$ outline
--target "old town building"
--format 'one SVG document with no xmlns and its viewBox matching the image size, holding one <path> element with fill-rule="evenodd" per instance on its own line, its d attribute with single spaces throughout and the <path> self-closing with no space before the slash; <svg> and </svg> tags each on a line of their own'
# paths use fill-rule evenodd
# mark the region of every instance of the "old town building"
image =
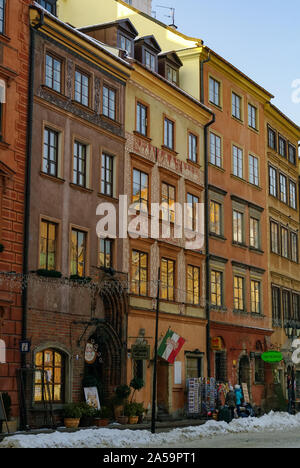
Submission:
<svg viewBox="0 0 300 468">
<path fill-rule="evenodd" d="M 8 392 L 12 402 L 12 416 L 18 416 L 18 400 L 16 370 L 21 367 L 21 355 L 19 351 L 19 343 L 22 337 L 22 292 L 24 236 L 25 187 L 26 169 L 27 119 L 28 95 L 29 63 L 29 41 L 28 14 L 29 0 L 20 0 L 10 1 L 0 0 L 0 7 L 0 123 L 0 357 L 0 392 Z"/>
<path fill-rule="evenodd" d="M 45 423 L 44 401 L 51 401 L 54 412 L 70 401 L 82 401 L 84 378 L 97 387 L 102 397 L 108 395 L 124 378 L 122 374 L 126 357 L 127 325 L 125 287 L 120 283 L 127 277 L 118 273 L 122 268 L 122 238 L 111 242 L 99 241 L 96 230 L 99 215 L 98 206 L 108 202 L 118 211 L 119 195 L 124 193 L 125 110 L 124 106 L 126 82 L 131 66 L 118 57 L 118 51 L 108 50 L 92 39 L 61 22 L 41 8 L 35 6 L 30 8 L 30 25 L 33 36 L 34 58 L 32 79 L 33 93 L 32 115 L 34 138 L 32 138 L 31 155 L 29 218 L 30 238 L 28 256 L 29 279 L 27 285 L 27 300 L 24 318 L 31 349 L 26 358 L 26 367 L 23 371 L 21 393 L 26 423 L 32 426 Z M 97 351 L 97 358 L 89 367 L 88 354 L 84 352 L 90 348 Z"/>
</svg>

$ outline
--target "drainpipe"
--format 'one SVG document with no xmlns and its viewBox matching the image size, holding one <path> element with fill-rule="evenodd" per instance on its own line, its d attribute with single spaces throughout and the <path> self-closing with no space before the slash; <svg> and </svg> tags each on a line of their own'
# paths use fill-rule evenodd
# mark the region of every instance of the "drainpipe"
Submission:
<svg viewBox="0 0 300 468">
<path fill-rule="evenodd" d="M 204 126 L 204 150 L 205 172 L 205 257 L 206 287 L 205 297 L 206 297 L 205 307 L 207 323 L 206 332 L 206 343 L 207 365 L 207 377 L 210 378 L 211 376 L 210 353 L 210 289 L 210 261 L 209 238 L 209 227 L 210 223 L 209 214 L 209 189 L 208 172 L 209 168 L 208 164 L 209 158 L 209 153 L 208 130 L 211 125 L 215 122 L 215 114 L 213 114 L 211 121 Z"/>
<path fill-rule="evenodd" d="M 204 68 L 204 64 L 210 61 L 211 57 L 210 56 L 210 52 L 209 50 L 208 58 L 204 60 L 200 60 L 200 102 L 203 103 L 204 103 Z"/>
<path fill-rule="evenodd" d="M 24 242 L 23 265 L 23 279 L 22 284 L 23 288 L 22 299 L 22 340 L 27 340 L 27 312 L 28 290 L 26 278 L 28 274 L 28 260 L 29 238 L 30 199 L 31 189 L 31 159 L 32 145 L 33 123 L 34 74 L 35 58 L 35 31 L 39 29 L 44 23 L 44 13 L 42 12 L 38 23 L 33 27 L 30 26 L 30 44 L 29 67 L 28 96 L 28 116 L 26 152 L 25 200 L 24 213 Z M 25 410 L 21 417 L 21 425 L 25 430 L 27 427 L 27 416 Z M 26 354 L 21 352 L 21 365 L 22 369 L 26 368 Z M 22 370 L 20 376 L 23 382 Z"/>
</svg>

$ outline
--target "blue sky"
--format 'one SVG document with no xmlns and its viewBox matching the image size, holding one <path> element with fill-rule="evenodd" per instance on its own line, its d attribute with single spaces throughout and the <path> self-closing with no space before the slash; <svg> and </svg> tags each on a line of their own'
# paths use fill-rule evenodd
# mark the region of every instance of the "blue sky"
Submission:
<svg viewBox="0 0 300 468">
<path fill-rule="evenodd" d="M 300 0 L 294 0 L 196 0 L 152 0 L 152 9 L 156 11 L 157 19 L 169 24 L 170 19 L 165 16 L 169 14 L 168 10 L 156 7 L 162 5 L 176 8 L 175 23 L 180 31 L 188 35 L 202 38 L 205 44 L 223 57 L 275 96 L 272 102 L 293 121 L 300 126 L 300 103 L 293 102 L 292 93 L 296 91 L 291 87 L 294 80 L 300 80 Z"/>
</svg>

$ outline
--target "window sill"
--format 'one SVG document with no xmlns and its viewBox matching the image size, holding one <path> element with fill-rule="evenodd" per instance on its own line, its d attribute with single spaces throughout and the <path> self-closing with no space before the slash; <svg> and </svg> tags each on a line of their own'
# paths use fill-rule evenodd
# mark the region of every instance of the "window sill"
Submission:
<svg viewBox="0 0 300 468">
<path fill-rule="evenodd" d="M 243 120 L 238 118 L 233 115 L 231 115 L 231 118 L 238 123 L 243 126 L 244 126 L 244 122 Z"/>
<path fill-rule="evenodd" d="M 169 152 L 174 155 L 177 156 L 179 153 L 175 151 L 175 150 L 168 147 L 164 145 L 161 145 L 161 149 L 165 151 Z"/>
<path fill-rule="evenodd" d="M 72 104 L 81 109 L 91 114 L 95 114 L 94 108 L 93 110 L 92 108 L 81 103 L 75 100 L 71 100 Z"/>
<path fill-rule="evenodd" d="M 48 86 L 43 84 L 42 86 L 41 84 L 41 88 L 46 91 L 66 101 L 70 100 L 69 99 L 68 97 L 60 92 L 57 91 Z"/>
<path fill-rule="evenodd" d="M 233 313 L 243 315 L 248 315 L 248 312 L 245 310 L 233 309 Z"/>
<path fill-rule="evenodd" d="M 0 41 L 6 42 L 7 43 L 11 42 L 11 38 L 4 33 L 0 33 Z"/>
<path fill-rule="evenodd" d="M 40 171 L 40 176 L 41 176 L 48 179 L 53 181 L 54 182 L 62 184 L 66 181 L 65 180 L 59 177 L 56 177 L 43 172 L 44 171 Z"/>
<path fill-rule="evenodd" d="M 214 106 L 214 107 L 220 111 L 224 112 L 223 111 L 223 108 L 219 105 L 211 101 L 208 101 L 210 105 Z"/>
<path fill-rule="evenodd" d="M 233 241 L 232 244 L 233 246 L 238 247 L 245 249 L 249 248 L 248 247 L 247 244 L 237 242 Z"/>
<path fill-rule="evenodd" d="M 224 241 L 228 240 L 226 239 L 228 238 L 226 238 L 222 235 L 217 234 L 212 232 L 211 233 L 210 231 L 209 236 L 217 240 Z"/>
<path fill-rule="evenodd" d="M 248 129 L 253 132 L 257 135 L 259 135 L 259 130 L 255 128 L 248 125 Z"/>
<path fill-rule="evenodd" d="M 186 160 L 187 163 L 196 168 L 200 169 L 201 167 L 202 166 L 198 163 L 193 161 L 188 158 Z"/>
<path fill-rule="evenodd" d="M 231 174 L 231 178 L 232 178 L 240 182 L 242 182 L 248 184 L 247 180 L 246 180 L 243 178 L 236 175 L 232 173 Z"/>
<path fill-rule="evenodd" d="M 253 247 L 249 246 L 249 250 L 254 253 L 260 254 L 264 254 L 264 251 L 258 248 Z"/>
<path fill-rule="evenodd" d="M 100 192 L 98 192 L 97 195 L 98 197 L 106 199 L 112 201 L 110 200 L 117 202 L 119 202 L 119 199 L 113 196 L 107 195 Z"/>
<path fill-rule="evenodd" d="M 152 140 L 151 138 L 137 131 L 133 131 L 133 133 L 134 135 L 147 141 L 147 142 L 151 142 Z"/>
<path fill-rule="evenodd" d="M 70 187 L 76 190 L 87 193 L 92 193 L 93 191 L 93 189 L 91 189 L 84 187 L 81 186 L 73 183 L 69 183 Z"/>
<path fill-rule="evenodd" d="M 100 114 L 101 119 L 103 119 L 105 121 L 118 127 L 121 127 L 122 125 L 121 123 L 116 120 L 112 119 L 109 117 L 103 114 Z"/>
<path fill-rule="evenodd" d="M 10 145 L 10 144 L 4 141 L 1 141 L 0 139 L 0 148 L 5 150 L 9 149 Z"/>
<path fill-rule="evenodd" d="M 225 169 L 222 167 L 216 165 L 210 162 L 209 161 L 208 166 L 209 166 L 220 171 L 220 172 L 225 173 Z"/>
</svg>

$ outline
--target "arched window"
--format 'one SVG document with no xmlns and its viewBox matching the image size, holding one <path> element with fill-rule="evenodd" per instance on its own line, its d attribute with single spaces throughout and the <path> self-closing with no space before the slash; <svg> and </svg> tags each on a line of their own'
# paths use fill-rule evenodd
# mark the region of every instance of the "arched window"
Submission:
<svg viewBox="0 0 300 468">
<path fill-rule="evenodd" d="M 4 341 L 2 340 L 0 340 L 0 364 L 2 364 L 6 363 L 6 346 Z"/>
<path fill-rule="evenodd" d="M 35 365 L 34 388 L 34 402 L 37 403 L 45 401 L 52 401 L 52 403 L 63 403 L 65 398 L 64 396 L 65 392 L 64 378 L 65 374 L 65 358 L 63 353 L 58 350 L 52 349 L 47 349 L 37 353 L 35 357 Z"/>
</svg>

